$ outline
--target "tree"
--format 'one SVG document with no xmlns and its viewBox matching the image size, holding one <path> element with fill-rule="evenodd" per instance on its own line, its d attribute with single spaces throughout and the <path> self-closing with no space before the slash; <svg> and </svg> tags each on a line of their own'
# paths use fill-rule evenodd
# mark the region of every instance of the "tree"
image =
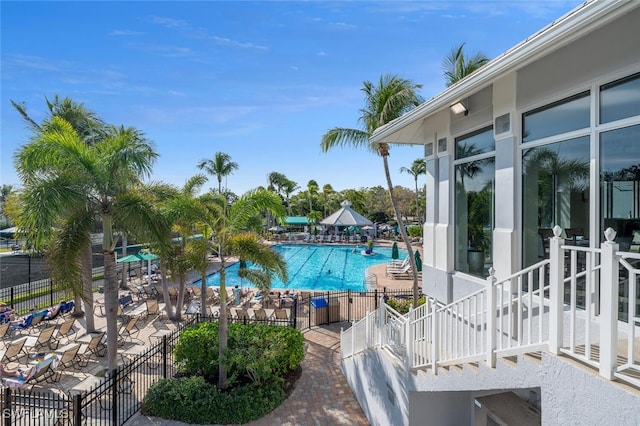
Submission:
<svg viewBox="0 0 640 426">
<path fill-rule="evenodd" d="M 393 75 L 383 75 L 376 86 L 368 81 L 364 81 L 362 90 L 365 95 L 365 106 L 360 110 L 361 114 L 359 121 L 364 129 L 334 128 L 323 135 L 321 142 L 321 149 L 325 152 L 336 146 L 342 146 L 365 147 L 375 152 L 382 157 L 385 174 L 392 205 L 397 218 L 402 238 L 406 246 L 413 272 L 413 299 L 414 307 L 417 307 L 418 295 L 417 269 L 410 243 L 395 198 L 388 164 L 389 144 L 383 142 L 371 143 L 370 138 L 377 128 L 390 122 L 420 104 L 421 99 L 417 92 L 421 85 L 415 84 L 409 80 Z"/>
<path fill-rule="evenodd" d="M 289 201 L 290 197 L 291 194 L 295 191 L 299 189 L 299 187 L 296 182 L 291 180 L 287 179 L 284 184 L 282 188 L 283 192 L 284 192 L 287 209 L 288 214 L 291 215 L 291 209 Z"/>
<path fill-rule="evenodd" d="M 32 132 L 32 139 L 42 134 L 43 130 L 54 116 L 66 120 L 85 144 L 90 145 L 94 144 L 106 135 L 106 127 L 104 122 L 93 112 L 84 107 L 83 103 L 78 103 L 69 98 L 61 98 L 56 94 L 52 101 L 45 97 L 48 115 L 41 126 L 29 116 L 26 104 L 10 101 L 14 107 L 22 117 L 28 127 Z M 92 240 L 88 238 L 92 228 L 92 224 L 86 223 L 87 238 L 75 241 L 86 245 L 80 254 L 82 271 L 81 276 L 74 278 L 82 280 L 82 286 L 70 281 L 71 276 L 61 271 L 57 277 L 55 268 L 62 265 L 50 255 L 47 263 L 52 264 L 54 273 L 51 277 L 60 283 L 67 283 L 75 301 L 75 307 L 74 315 L 85 316 L 87 332 L 95 330 L 93 312 L 93 288 L 92 265 Z M 80 211 L 75 211 L 68 220 L 80 220 L 75 215 Z M 65 225 L 61 225 L 58 229 L 63 229 Z"/>
<path fill-rule="evenodd" d="M 241 259 L 252 264 L 252 268 L 248 268 L 243 273 L 248 280 L 264 291 L 268 291 L 271 284 L 271 280 L 274 275 L 286 283 L 287 277 L 286 262 L 273 250 L 258 239 L 255 227 L 259 225 L 252 219 L 261 212 L 267 211 L 277 219 L 282 219 L 285 213 L 280 199 L 273 191 L 259 190 L 253 190 L 243 195 L 233 204 L 226 209 L 222 204 L 226 204 L 226 200 L 217 199 L 218 213 L 218 218 L 213 225 L 212 231 L 215 240 L 220 246 L 219 256 L 220 262 L 220 306 L 226 306 L 226 264 L 228 256 L 236 256 Z M 219 373 L 218 388 L 226 389 L 227 372 L 224 360 L 228 344 L 228 321 L 226 309 L 221 309 L 219 321 Z"/>
<path fill-rule="evenodd" d="M 204 159 L 199 162 L 197 166 L 199 170 L 204 170 L 209 174 L 217 177 L 218 183 L 218 193 L 222 193 L 222 188 L 221 186 L 222 178 L 231 175 L 234 171 L 238 169 L 238 164 L 231 161 L 230 155 L 222 152 L 217 152 L 213 160 L 209 159 Z"/>
<path fill-rule="evenodd" d="M 484 54 L 480 53 L 475 54 L 469 58 L 465 58 L 464 49 L 465 43 L 461 43 L 461 44 L 453 48 L 450 52 L 444 59 L 442 65 L 446 82 L 446 86 L 448 87 L 456 83 L 472 73 L 487 63 L 489 60 Z"/>
<path fill-rule="evenodd" d="M 38 246 L 50 241 L 52 232 L 61 225 L 78 228 L 77 232 L 59 233 L 55 236 L 61 240 L 58 260 L 65 263 L 59 267 L 74 274 L 81 268 L 76 259 L 85 247 L 73 244 L 72 239 L 86 235 L 86 222 L 76 218 L 91 214 L 99 217 L 103 234 L 102 248 L 104 261 L 105 301 L 107 332 L 108 366 L 111 371 L 117 368 L 117 350 L 118 328 L 117 318 L 118 298 L 118 285 L 116 275 L 115 248 L 117 240 L 115 229 L 121 229 L 131 235 L 166 235 L 167 231 L 155 214 L 155 206 L 143 192 L 139 179 L 149 175 L 157 155 L 141 132 L 133 128 L 108 127 L 104 137 L 92 144 L 87 144 L 67 121 L 55 115 L 31 141 L 15 154 L 16 169 L 24 184 L 23 205 L 20 217 L 22 227 L 29 232 L 28 238 Z"/>
<path fill-rule="evenodd" d="M 4 184 L 0 188 L 0 217 L 3 221 L 7 221 L 6 206 L 7 200 L 13 191 L 13 186 Z"/>
<path fill-rule="evenodd" d="M 313 197 L 318 195 L 318 191 L 319 187 L 317 182 L 314 180 L 310 180 L 307 184 L 307 192 L 309 204 L 309 213 L 313 212 Z"/>
<path fill-rule="evenodd" d="M 400 172 L 409 174 L 413 176 L 415 184 L 416 210 L 416 217 L 422 218 L 419 211 L 419 203 L 418 186 L 417 182 L 420 175 L 426 175 L 426 160 L 420 158 L 413 161 L 411 168 L 401 167 Z M 422 219 L 419 220 L 422 222 Z"/>
</svg>

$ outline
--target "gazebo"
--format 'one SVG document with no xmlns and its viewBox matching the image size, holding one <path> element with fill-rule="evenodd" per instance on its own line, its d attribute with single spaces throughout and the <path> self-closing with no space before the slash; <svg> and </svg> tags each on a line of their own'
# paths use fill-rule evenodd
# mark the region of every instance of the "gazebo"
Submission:
<svg viewBox="0 0 640 426">
<path fill-rule="evenodd" d="M 341 226 L 345 227 L 354 226 L 369 226 L 373 225 L 372 221 L 363 216 L 351 208 L 352 203 L 346 200 L 341 203 L 342 208 L 324 219 L 320 223 L 323 225 L 334 226 L 338 227 Z"/>
</svg>

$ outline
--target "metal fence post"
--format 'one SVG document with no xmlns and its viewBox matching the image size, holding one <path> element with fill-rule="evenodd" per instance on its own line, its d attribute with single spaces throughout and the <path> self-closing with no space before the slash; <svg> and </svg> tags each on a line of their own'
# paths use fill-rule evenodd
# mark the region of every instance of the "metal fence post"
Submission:
<svg viewBox="0 0 640 426">
<path fill-rule="evenodd" d="M 72 403 L 72 409 L 74 425 L 79 426 L 83 425 L 82 424 L 82 395 L 83 394 L 79 393 L 75 395 L 74 395 Z"/>
<path fill-rule="evenodd" d="M 4 421 L 5 426 L 11 426 L 11 389 L 7 387 L 4 391 L 4 400 L 3 413 L 7 413 L 10 415 L 5 416 L 5 423 Z"/>
<path fill-rule="evenodd" d="M 52 307 L 54 303 L 53 286 L 53 279 L 49 279 L 50 295 L 50 304 Z"/>
<path fill-rule="evenodd" d="M 10 305 L 12 309 L 15 309 L 14 302 L 14 288 L 13 285 L 10 289 Z"/>
<path fill-rule="evenodd" d="M 117 412 L 118 389 L 117 385 L 118 381 L 118 368 L 112 370 L 112 374 L 110 375 L 111 385 L 111 391 L 112 405 L 111 403 L 112 411 L 111 422 L 113 426 L 118 426 L 118 410 Z"/>
<path fill-rule="evenodd" d="M 167 336 L 165 335 L 163 336 L 162 337 L 162 349 L 163 359 L 162 374 L 163 378 L 167 379 L 167 361 L 168 347 Z"/>
</svg>

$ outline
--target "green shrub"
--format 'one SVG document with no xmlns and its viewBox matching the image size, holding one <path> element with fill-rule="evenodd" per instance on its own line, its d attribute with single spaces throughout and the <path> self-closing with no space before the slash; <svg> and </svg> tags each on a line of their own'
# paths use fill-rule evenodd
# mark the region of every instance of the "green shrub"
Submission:
<svg viewBox="0 0 640 426">
<path fill-rule="evenodd" d="M 203 377 L 193 376 L 188 378 L 172 379 L 164 379 L 151 386 L 143 401 L 142 408 L 142 414 L 156 416 L 168 419 L 197 424 L 243 424 L 263 417 L 283 402 L 285 396 L 281 381 L 274 381 L 261 384 L 252 383 L 220 392 L 215 385 L 206 382 Z"/>
<path fill-rule="evenodd" d="M 413 225 L 408 227 L 408 236 L 411 237 L 422 237 L 422 228 L 421 226 Z"/>
<path fill-rule="evenodd" d="M 392 308 L 401 314 L 405 314 L 409 312 L 413 302 L 413 298 L 405 299 L 398 299 L 391 297 L 385 302 Z M 423 296 L 418 299 L 418 306 L 423 305 L 426 301 L 425 297 Z"/>
<path fill-rule="evenodd" d="M 226 355 L 228 382 L 230 386 L 245 379 L 259 383 L 267 383 L 297 368 L 304 358 L 304 337 L 298 330 L 287 327 L 259 324 L 229 324 L 228 333 L 228 347 Z M 186 375 L 200 375 L 211 381 L 217 376 L 219 367 L 218 344 L 218 323 L 208 323 L 204 322 L 187 328 L 181 335 L 175 349 L 175 356 L 180 372 Z"/>
</svg>

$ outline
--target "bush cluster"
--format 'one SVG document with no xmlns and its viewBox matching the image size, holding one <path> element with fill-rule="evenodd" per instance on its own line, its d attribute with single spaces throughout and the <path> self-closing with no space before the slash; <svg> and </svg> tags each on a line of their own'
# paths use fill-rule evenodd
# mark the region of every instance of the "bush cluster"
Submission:
<svg viewBox="0 0 640 426">
<path fill-rule="evenodd" d="M 216 386 L 219 368 L 218 341 L 218 323 L 204 322 L 187 328 L 181 335 L 174 351 L 179 373 L 183 378 L 163 380 L 153 385 L 145 397 L 143 404 L 143 413 L 190 423 L 200 423 L 235 424 L 248 422 L 262 417 L 281 404 L 285 397 L 283 386 L 284 376 L 300 367 L 304 354 L 304 339 L 302 333 L 293 328 L 258 324 L 228 324 L 228 348 L 224 358 L 228 376 L 226 391 L 220 391 Z"/>
<path fill-rule="evenodd" d="M 389 306 L 401 314 L 405 314 L 408 313 L 413 303 L 413 298 L 405 299 L 396 299 L 392 297 L 386 301 Z M 423 305 L 426 301 L 425 297 L 423 296 L 418 299 L 418 306 Z"/>
</svg>

